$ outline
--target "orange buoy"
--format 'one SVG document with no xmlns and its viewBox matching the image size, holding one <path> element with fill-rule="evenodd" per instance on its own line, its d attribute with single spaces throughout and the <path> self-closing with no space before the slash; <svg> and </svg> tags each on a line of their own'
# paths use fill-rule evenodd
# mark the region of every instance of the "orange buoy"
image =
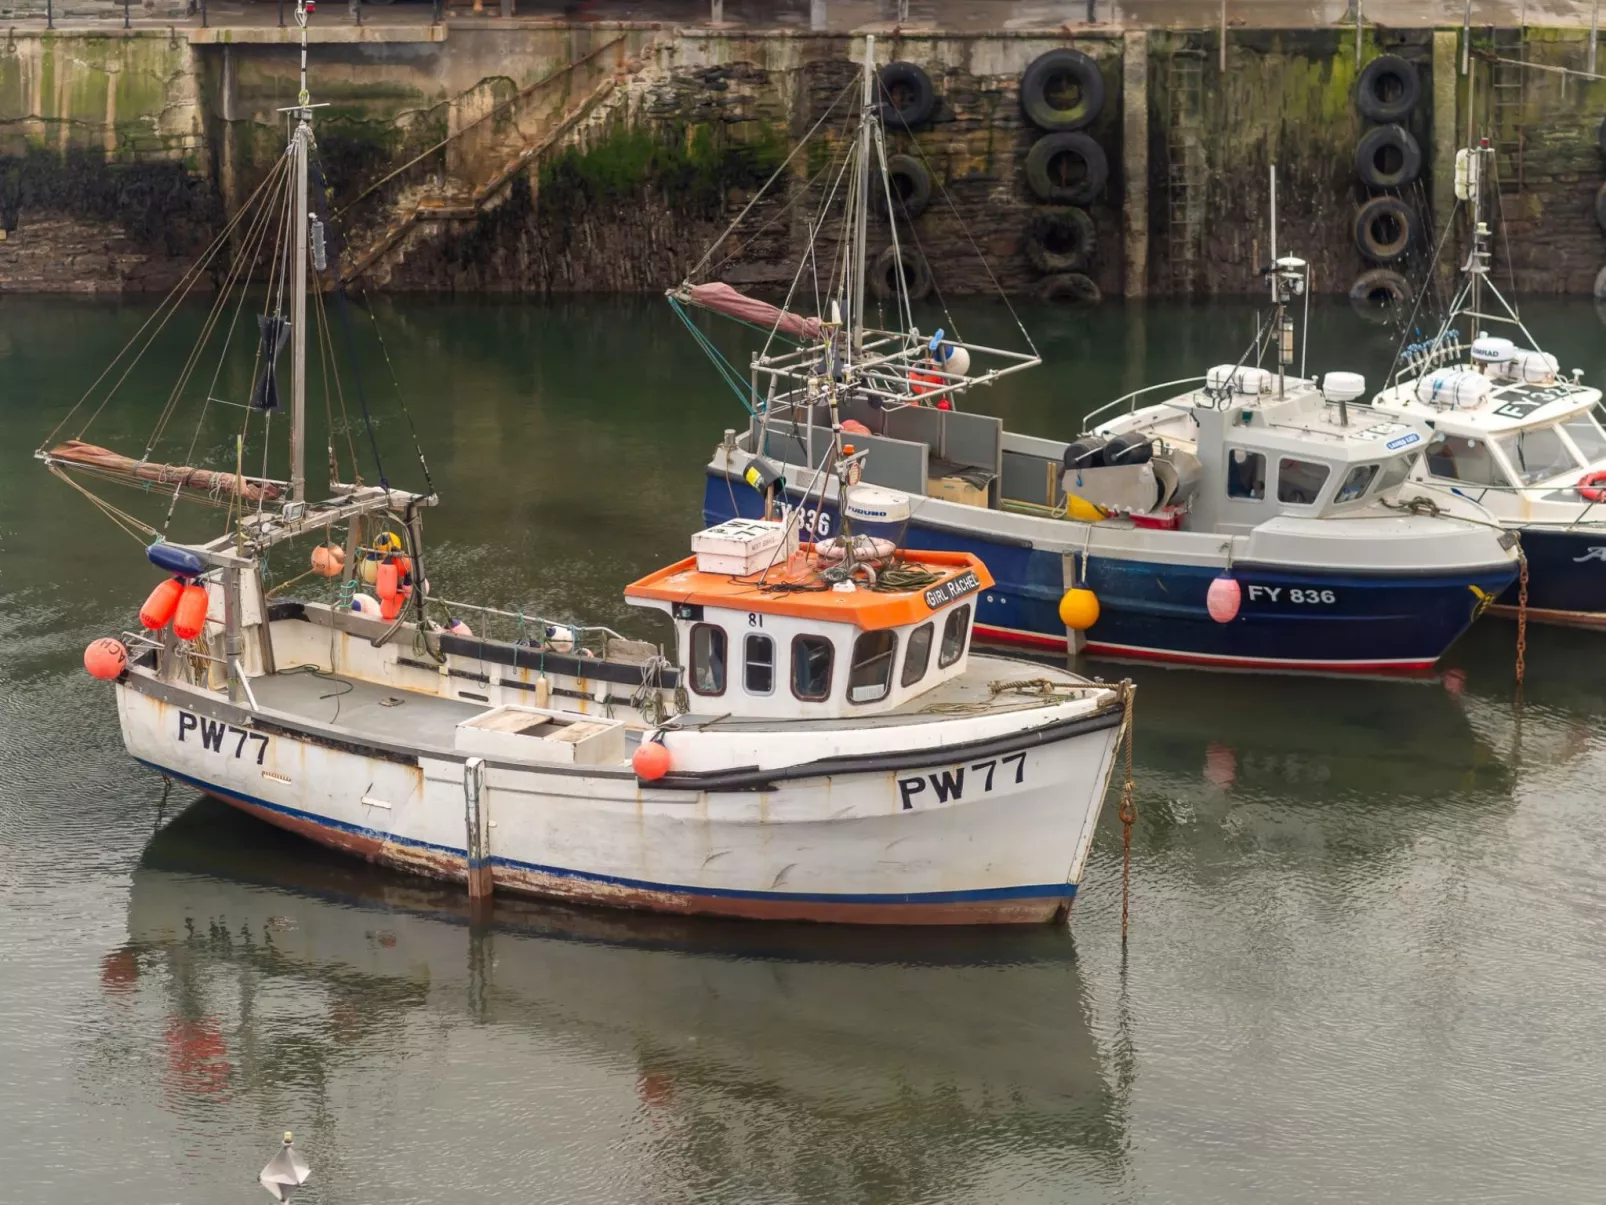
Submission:
<svg viewBox="0 0 1606 1205">
<path fill-rule="evenodd" d="M 388 559 L 378 565 L 375 579 L 376 593 L 382 603 L 395 596 L 398 590 L 398 567 Z"/>
<path fill-rule="evenodd" d="M 391 558 L 397 567 L 399 577 L 404 578 L 411 576 L 413 566 L 410 558 L 402 555 L 398 555 Z"/>
<path fill-rule="evenodd" d="M 380 617 L 387 622 L 395 620 L 401 613 L 405 600 L 401 595 L 394 592 L 387 597 L 380 598 Z"/>
<path fill-rule="evenodd" d="M 180 640 L 195 640 L 204 629 L 208 608 L 208 597 L 206 588 L 195 583 L 184 587 L 173 618 L 173 632 Z"/>
<path fill-rule="evenodd" d="M 313 572 L 321 576 L 330 577 L 339 576 L 343 571 L 345 556 L 344 551 L 336 545 L 325 544 L 314 548 L 311 554 L 311 565 Z"/>
<path fill-rule="evenodd" d="M 671 767 L 671 756 L 666 747 L 655 741 L 644 741 L 638 748 L 632 759 L 632 766 L 639 779 L 648 782 L 657 781 L 666 775 Z"/>
<path fill-rule="evenodd" d="M 1218 623 L 1224 624 L 1232 622 L 1237 616 L 1240 610 L 1242 593 L 1239 581 L 1224 575 L 1212 580 L 1207 591 L 1207 609 L 1211 618 Z"/>
<path fill-rule="evenodd" d="M 144 628 L 154 631 L 162 629 L 172 620 L 184 588 L 184 582 L 178 578 L 167 578 L 154 588 L 139 612 L 139 621 Z"/>
<path fill-rule="evenodd" d="M 127 650 L 121 642 L 112 638 L 103 638 L 91 642 L 86 648 L 84 654 L 84 664 L 87 672 L 93 677 L 100 680 L 114 680 L 123 673 L 127 662 Z"/>
<path fill-rule="evenodd" d="M 849 433 L 867 435 L 872 434 L 869 428 L 863 423 L 854 419 L 848 419 L 841 422 L 841 430 L 845 433 Z"/>
</svg>

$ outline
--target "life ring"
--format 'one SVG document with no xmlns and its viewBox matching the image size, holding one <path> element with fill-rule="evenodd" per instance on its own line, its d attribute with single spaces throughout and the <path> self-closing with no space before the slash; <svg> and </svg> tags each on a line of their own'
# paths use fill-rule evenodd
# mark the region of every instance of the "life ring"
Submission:
<svg viewBox="0 0 1606 1205">
<path fill-rule="evenodd" d="M 1069 131 L 1085 127 L 1098 117 L 1105 99 L 1104 81 L 1096 61 L 1080 51 L 1066 48 L 1049 51 L 1033 61 L 1023 74 L 1020 89 L 1022 108 L 1029 120 L 1041 129 L 1052 131 Z"/>
<path fill-rule="evenodd" d="M 895 61 L 882 68 L 878 74 L 878 84 L 884 120 L 892 129 L 911 128 L 925 124 L 932 116 L 937 101 L 931 79 L 921 67 L 909 62 Z"/>
<path fill-rule="evenodd" d="M 1364 273 L 1356 279 L 1349 291 L 1350 304 L 1363 319 L 1381 325 L 1389 325 L 1402 315 L 1413 299 L 1410 283 L 1399 273 L 1389 268 L 1376 268 Z"/>
<path fill-rule="evenodd" d="M 1407 130 L 1396 124 L 1377 126 L 1367 133 L 1358 145 L 1356 163 L 1358 175 L 1365 184 L 1379 190 L 1402 188 L 1414 182 L 1420 174 L 1423 160 L 1419 145 Z"/>
<path fill-rule="evenodd" d="M 1026 157 L 1025 172 L 1028 186 L 1040 200 L 1052 203 L 1077 206 L 1089 204 L 1102 192 L 1108 177 L 1108 161 L 1102 148 L 1089 135 L 1079 132 L 1060 132 L 1046 135 L 1033 144 Z"/>
<path fill-rule="evenodd" d="M 1585 474 L 1578 482 L 1576 488 L 1581 497 L 1590 502 L 1599 502 L 1606 501 L 1606 470 L 1597 470 Z"/>
<path fill-rule="evenodd" d="M 886 164 L 887 189 L 872 188 L 872 200 L 878 212 L 884 215 L 887 211 L 887 193 L 891 194 L 892 206 L 898 216 L 911 221 L 921 215 L 929 206 L 933 187 L 931 177 L 924 163 L 910 155 L 897 154 L 889 157 Z"/>
<path fill-rule="evenodd" d="M 1087 265 L 1096 246 L 1096 228 L 1092 218 L 1081 208 L 1039 209 L 1029 217 L 1023 236 L 1026 255 L 1035 268 L 1042 273 L 1069 272 L 1079 271 Z"/>
<path fill-rule="evenodd" d="M 1420 101 L 1422 89 L 1420 77 L 1415 65 L 1396 55 L 1382 55 L 1368 63 L 1357 81 L 1356 106 L 1362 115 L 1376 122 L 1396 122 L 1408 116 Z"/>
<path fill-rule="evenodd" d="M 870 278 L 871 287 L 878 299 L 887 300 L 897 295 L 900 274 L 904 290 L 911 301 L 923 299 L 931 292 L 932 279 L 929 267 L 925 259 L 906 246 L 895 247 L 887 246 L 875 261 Z"/>
<path fill-rule="evenodd" d="M 1417 242 L 1419 224 L 1414 210 L 1399 197 L 1378 195 L 1359 207 L 1354 224 L 1354 237 L 1357 248 L 1363 256 L 1378 264 L 1391 263 L 1400 258 Z"/>
</svg>

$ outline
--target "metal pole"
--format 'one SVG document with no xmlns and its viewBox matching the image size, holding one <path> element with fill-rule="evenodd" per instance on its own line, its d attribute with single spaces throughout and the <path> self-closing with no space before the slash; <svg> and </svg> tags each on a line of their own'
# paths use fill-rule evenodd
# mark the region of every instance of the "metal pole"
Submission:
<svg viewBox="0 0 1606 1205">
<path fill-rule="evenodd" d="M 1598 30 L 1599 26 L 1599 0 L 1595 0 L 1591 12 L 1591 19 L 1588 46 L 1588 65 L 1587 69 L 1590 74 L 1596 74 Z"/>
<path fill-rule="evenodd" d="M 54 29 L 53 18 L 53 0 L 47 0 L 47 28 L 52 30 Z"/>
<path fill-rule="evenodd" d="M 126 30 L 131 28 L 130 19 L 130 0 L 124 0 L 123 6 L 125 19 L 124 26 Z"/>
<path fill-rule="evenodd" d="M 463 779 L 465 798 L 465 869 L 471 912 L 478 912 L 489 905 L 494 887 L 488 842 L 488 826 L 483 795 L 485 761 L 479 757 L 471 757 L 465 762 Z"/>
<path fill-rule="evenodd" d="M 285 27 L 284 0 L 279 0 L 278 7 L 278 27 Z"/>
<path fill-rule="evenodd" d="M 1461 74 L 1468 75 L 1470 68 L 1470 37 L 1471 15 L 1471 0 L 1466 0 L 1464 7 L 1463 36 L 1462 43 Z"/>
<path fill-rule="evenodd" d="M 852 282 L 853 296 L 850 318 L 852 335 L 850 345 L 854 351 L 861 350 L 865 323 L 864 294 L 868 265 L 866 261 L 867 230 L 869 199 L 870 147 L 875 116 L 874 35 L 867 35 L 865 41 L 860 139 L 856 225 L 854 239 L 855 275 Z"/>
<path fill-rule="evenodd" d="M 1356 20 L 1355 43 L 1355 54 L 1357 71 L 1361 67 L 1363 48 L 1363 31 L 1364 25 L 1363 0 L 1355 0 L 1355 16 Z"/>
<path fill-rule="evenodd" d="M 1226 73 L 1227 59 L 1227 0 L 1221 0 L 1220 15 L 1220 31 L 1219 68 L 1222 74 Z"/>
<path fill-rule="evenodd" d="M 299 502 L 306 501 L 305 463 L 305 386 L 307 261 L 309 257 L 308 162 L 311 138 L 310 117 L 310 94 L 307 87 L 307 20 L 303 4 L 298 0 L 296 17 L 301 29 L 301 51 L 298 125 L 293 136 L 294 158 L 294 224 L 289 252 L 292 265 L 292 423 L 290 440 L 291 470 L 291 500 Z"/>
<path fill-rule="evenodd" d="M 200 0 L 200 5 L 201 23 L 203 28 L 207 28 L 209 24 L 206 0 Z"/>
</svg>

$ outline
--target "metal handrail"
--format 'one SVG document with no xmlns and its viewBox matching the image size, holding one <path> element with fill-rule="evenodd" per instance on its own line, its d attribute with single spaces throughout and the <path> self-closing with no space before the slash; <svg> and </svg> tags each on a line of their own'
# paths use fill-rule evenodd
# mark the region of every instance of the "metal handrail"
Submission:
<svg viewBox="0 0 1606 1205">
<path fill-rule="evenodd" d="M 610 628 L 602 625 L 583 625 L 539 615 L 508 611 L 491 607 L 431 597 L 428 602 L 444 607 L 450 613 L 462 612 L 503 619 L 532 629 L 538 628 L 544 638 L 544 630 L 547 625 L 562 627 L 573 633 L 574 643 L 577 647 L 583 644 L 587 635 L 600 635 L 604 643 L 614 640 L 622 641 L 630 639 Z M 492 639 L 486 632 L 485 639 Z"/>
<path fill-rule="evenodd" d="M 1088 414 L 1083 420 L 1086 429 L 1091 429 L 1095 419 L 1125 402 L 1132 402 L 1145 393 L 1208 380 L 1208 376 L 1200 375 L 1146 386 L 1122 396 Z M 1128 413 L 1135 412 L 1136 406 L 1129 406 Z"/>
</svg>

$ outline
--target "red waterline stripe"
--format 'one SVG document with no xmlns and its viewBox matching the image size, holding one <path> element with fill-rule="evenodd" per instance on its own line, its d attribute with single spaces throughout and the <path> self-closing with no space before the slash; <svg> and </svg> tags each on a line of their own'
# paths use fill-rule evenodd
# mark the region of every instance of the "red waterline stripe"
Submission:
<svg viewBox="0 0 1606 1205">
<path fill-rule="evenodd" d="M 1224 655 L 1178 653 L 1166 650 L 1089 641 L 1084 651 L 1090 654 L 1204 666 L 1259 669 L 1310 670 L 1331 673 L 1411 673 L 1431 670 L 1437 659 L 1416 659 L 1373 661 L 1339 661 L 1253 658 Z M 1066 640 L 1014 629 L 992 627 L 977 623 L 974 630 L 986 638 L 1000 642 L 1063 651 L 1069 646 Z"/>
</svg>

